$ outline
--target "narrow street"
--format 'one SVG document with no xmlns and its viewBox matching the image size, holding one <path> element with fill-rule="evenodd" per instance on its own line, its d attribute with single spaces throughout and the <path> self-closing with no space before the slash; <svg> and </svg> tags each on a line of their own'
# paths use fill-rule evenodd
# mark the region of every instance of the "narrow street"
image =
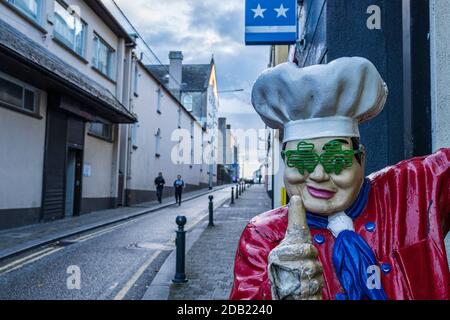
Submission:
<svg viewBox="0 0 450 320">
<path fill-rule="evenodd" d="M 188 220 L 186 227 L 187 232 L 196 226 L 208 215 L 208 194 L 183 203 L 180 207 L 175 205 L 143 216 L 73 237 L 38 249 L 25 255 L 3 263 L 0 267 L 0 299 L 141 299 L 148 285 L 165 259 L 174 248 L 174 242 L 176 226 L 175 219 L 178 215 L 185 215 Z M 68 290 L 67 281 L 71 274 L 67 273 L 70 266 L 78 266 L 81 273 L 81 289 Z M 230 187 L 213 193 L 215 207 L 230 201 Z"/>
</svg>

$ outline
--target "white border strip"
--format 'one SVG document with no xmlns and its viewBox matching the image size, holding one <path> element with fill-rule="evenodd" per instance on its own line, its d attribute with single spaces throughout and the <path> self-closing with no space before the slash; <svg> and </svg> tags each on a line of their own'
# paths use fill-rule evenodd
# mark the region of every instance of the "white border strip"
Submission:
<svg viewBox="0 0 450 320">
<path fill-rule="evenodd" d="M 297 31 L 297 27 L 295 26 L 254 26 L 250 27 L 246 27 L 245 30 L 246 33 L 296 33 Z"/>
</svg>

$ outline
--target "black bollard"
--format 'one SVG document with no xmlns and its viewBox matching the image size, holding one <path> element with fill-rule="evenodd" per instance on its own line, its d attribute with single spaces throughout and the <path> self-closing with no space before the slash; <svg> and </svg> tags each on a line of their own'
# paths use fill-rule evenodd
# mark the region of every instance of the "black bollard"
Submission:
<svg viewBox="0 0 450 320">
<path fill-rule="evenodd" d="M 186 231 L 184 231 L 184 225 L 186 224 L 187 220 L 185 216 L 179 216 L 175 219 L 178 226 L 176 241 L 176 273 L 174 278 L 172 281 L 175 283 L 184 283 L 188 281 L 186 277 L 185 270 L 185 237 Z"/>
<path fill-rule="evenodd" d="M 239 197 L 239 185 L 236 185 L 236 197 L 234 198 L 238 199 Z"/>
<path fill-rule="evenodd" d="M 240 183 L 239 186 L 239 194 L 241 197 L 242 193 L 242 183 Z"/>
<path fill-rule="evenodd" d="M 211 194 L 209 197 L 209 225 L 207 226 L 211 227 L 214 227 L 213 216 L 213 200 L 214 198 Z"/>
<path fill-rule="evenodd" d="M 234 204 L 234 187 L 232 187 L 231 190 L 231 204 Z"/>
</svg>

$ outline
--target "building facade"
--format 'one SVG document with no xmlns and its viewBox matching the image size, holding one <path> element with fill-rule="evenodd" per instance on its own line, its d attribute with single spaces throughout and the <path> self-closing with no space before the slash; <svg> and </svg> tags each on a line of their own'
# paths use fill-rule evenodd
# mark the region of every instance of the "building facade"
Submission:
<svg viewBox="0 0 450 320">
<path fill-rule="evenodd" d="M 134 42 L 98 1 L 53 1 L 35 0 L 25 1 L 7 0 L 0 3 L 0 147 L 2 151 L 0 161 L 0 228 L 7 228 L 72 216 L 107 208 L 115 207 L 118 193 L 117 179 L 119 147 L 118 138 L 120 130 L 119 123 L 133 123 L 137 118 L 127 110 L 127 104 L 123 97 L 123 77 L 125 56 L 129 54 Z"/>
<path fill-rule="evenodd" d="M 149 65 L 147 66 L 150 71 L 159 81 L 169 89 L 173 96 L 180 100 L 185 107 L 200 124 L 204 130 L 204 141 L 202 149 L 207 158 L 208 167 L 207 171 L 209 189 L 217 184 L 218 131 L 219 93 L 214 58 L 212 58 L 209 64 L 183 64 L 183 54 L 179 51 L 173 51 L 169 53 L 170 65 Z"/>
</svg>

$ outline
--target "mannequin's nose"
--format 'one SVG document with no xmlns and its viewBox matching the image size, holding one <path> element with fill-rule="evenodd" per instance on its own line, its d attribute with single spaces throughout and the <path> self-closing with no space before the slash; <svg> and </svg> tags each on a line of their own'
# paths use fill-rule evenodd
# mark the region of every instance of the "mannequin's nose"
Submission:
<svg viewBox="0 0 450 320">
<path fill-rule="evenodd" d="M 322 164 L 319 163 L 316 167 L 314 171 L 309 175 L 309 178 L 314 181 L 320 183 L 318 182 L 323 182 L 329 180 L 329 174 L 327 173 L 326 172 L 322 165 Z"/>
</svg>

